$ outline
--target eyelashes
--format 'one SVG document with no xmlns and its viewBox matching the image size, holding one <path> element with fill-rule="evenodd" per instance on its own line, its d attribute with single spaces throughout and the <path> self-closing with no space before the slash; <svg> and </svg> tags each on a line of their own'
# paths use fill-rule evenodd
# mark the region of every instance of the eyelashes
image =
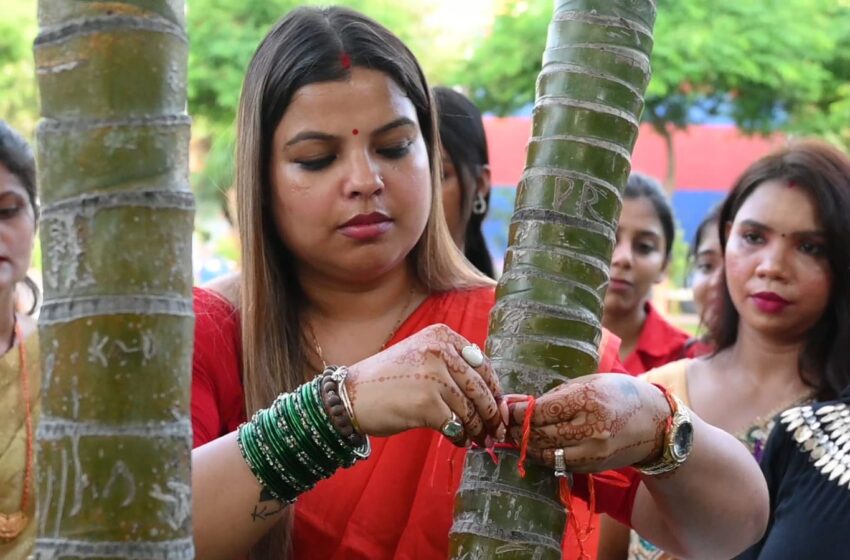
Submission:
<svg viewBox="0 0 850 560">
<path fill-rule="evenodd" d="M 329 167 L 340 157 L 336 154 L 330 154 L 325 156 L 320 157 L 296 160 L 295 161 L 304 171 L 319 171 Z M 377 154 L 385 158 L 392 160 L 396 160 L 404 158 L 410 153 L 413 142 L 410 140 L 406 140 L 400 144 L 384 148 L 380 148 L 376 150 Z"/>
</svg>

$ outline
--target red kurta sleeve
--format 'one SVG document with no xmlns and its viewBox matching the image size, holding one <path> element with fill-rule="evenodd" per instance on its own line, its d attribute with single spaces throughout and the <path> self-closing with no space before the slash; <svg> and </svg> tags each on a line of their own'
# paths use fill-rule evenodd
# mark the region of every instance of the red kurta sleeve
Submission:
<svg viewBox="0 0 850 560">
<path fill-rule="evenodd" d="M 241 377 L 240 330 L 237 310 L 223 297 L 209 290 L 194 288 L 195 333 L 191 396 L 191 406 L 194 447 L 202 445 L 234 430 L 245 416 Z"/>
</svg>

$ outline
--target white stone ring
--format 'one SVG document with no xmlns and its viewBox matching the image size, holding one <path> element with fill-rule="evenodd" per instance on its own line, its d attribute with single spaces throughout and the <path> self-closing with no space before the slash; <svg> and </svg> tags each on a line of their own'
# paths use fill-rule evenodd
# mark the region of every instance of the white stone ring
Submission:
<svg viewBox="0 0 850 560">
<path fill-rule="evenodd" d="M 463 347 L 461 350 L 461 355 L 466 362 L 473 368 L 477 368 L 483 365 L 485 361 L 484 355 L 480 348 L 475 344 L 471 344 Z"/>
<path fill-rule="evenodd" d="M 464 434 L 464 428 L 457 416 L 453 411 L 451 417 L 444 422 L 440 430 L 443 435 L 451 440 L 457 440 Z"/>
</svg>

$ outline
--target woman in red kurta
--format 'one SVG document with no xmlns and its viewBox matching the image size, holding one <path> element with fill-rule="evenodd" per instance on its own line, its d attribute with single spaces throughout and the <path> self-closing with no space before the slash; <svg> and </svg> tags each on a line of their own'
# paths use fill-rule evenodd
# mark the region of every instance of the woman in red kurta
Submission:
<svg viewBox="0 0 850 560">
<path fill-rule="evenodd" d="M 291 533 L 285 517 L 295 509 L 294 540 L 299 557 L 444 557 L 449 512 L 461 458 L 437 432 L 450 424 L 462 423 L 461 433 L 480 441 L 515 430 L 529 406 L 526 400 L 504 400 L 487 359 L 467 358 L 470 340 L 483 343 L 493 283 L 473 270 L 452 242 L 441 210 L 438 138 L 429 88 L 415 59 L 402 42 L 379 24 L 345 8 L 301 8 L 288 13 L 266 36 L 249 66 L 240 103 L 236 166 L 237 205 L 243 269 L 237 283 L 225 286 L 236 306 L 199 291 L 196 301 L 198 327 L 193 415 L 199 446 L 193 452 L 193 526 L 198 557 L 231 559 L 251 549 L 265 558 L 280 558 L 286 552 L 281 538 Z M 634 480 L 627 488 L 599 489 L 599 502 L 659 541 L 686 555 L 703 540 L 718 541 L 721 552 L 734 552 L 756 538 L 761 522 L 760 474 L 724 436 L 693 417 L 693 430 L 698 447 L 672 478 Z M 671 407 L 658 388 L 623 374 L 584 377 L 541 396 L 531 416 L 528 456 L 549 465 L 557 445 L 574 471 L 592 472 L 660 459 Z M 375 441 L 374 456 L 351 470 L 339 471 L 312 494 L 303 492 L 295 508 L 286 507 L 267 492 L 277 479 L 308 475 L 310 459 L 291 456 L 289 462 L 268 460 L 258 481 L 240 452 L 233 424 L 269 406 L 281 392 L 293 393 L 327 364 L 349 364 L 349 376 L 340 381 L 352 397 L 344 415 L 367 436 L 393 436 Z M 255 439 L 251 453 L 290 455 L 295 446 L 324 464 L 331 458 L 308 448 L 309 432 L 288 421 L 263 427 L 285 440 L 290 431 L 303 441 L 264 449 Z M 697 483 L 711 475 L 721 488 L 703 488 Z M 726 516 L 715 521 L 711 512 L 722 503 Z M 584 436 L 562 440 L 577 427 Z"/>
<path fill-rule="evenodd" d="M 316 488 L 300 496 L 296 506 L 294 548 L 295 558 L 432 558 L 436 560 L 445 558 L 455 494 L 462 471 L 465 449 L 455 447 L 434 430 L 418 429 L 386 438 L 372 438 L 372 454 L 370 458 L 319 483 Z M 196 447 L 233 431 L 245 418 L 241 376 L 240 338 L 238 313 L 231 303 L 213 291 L 195 289 L 196 345 L 193 368 L 192 411 Z M 432 324 L 443 323 L 482 347 L 486 337 L 489 312 L 495 299 L 491 287 L 474 290 L 435 294 L 424 301 L 403 323 L 389 344 L 394 344 Z M 629 522 L 637 479 L 633 477 L 631 488 L 607 487 L 604 483 L 596 484 L 599 507 L 625 523 Z M 617 357 L 617 338 L 605 333 L 600 351 L 602 371 L 621 371 Z M 564 549 L 573 550 L 577 542 L 565 540 Z M 584 488 L 580 482 L 576 490 L 582 495 Z"/>
</svg>

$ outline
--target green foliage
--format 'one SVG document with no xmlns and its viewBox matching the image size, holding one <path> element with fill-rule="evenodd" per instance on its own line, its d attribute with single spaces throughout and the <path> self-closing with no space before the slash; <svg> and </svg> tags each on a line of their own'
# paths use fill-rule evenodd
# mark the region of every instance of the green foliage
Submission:
<svg viewBox="0 0 850 560">
<path fill-rule="evenodd" d="M 545 48 L 547 29 L 552 16 L 552 2 L 548 0 L 533 0 L 529 1 L 503 0 L 501 9 L 493 23 L 492 32 L 477 44 L 472 58 L 457 74 L 454 81 L 466 87 L 481 109 L 503 115 L 534 101 L 535 82 L 541 66 L 541 58 Z"/>
<path fill-rule="evenodd" d="M 31 51 L 31 45 L 37 31 L 35 12 L 37 8 L 32 0 L 4 0 L 0 22 L 0 119 L 6 120 L 28 138 L 32 138 L 38 112 L 37 94 L 34 76 L 34 66 Z"/>
<path fill-rule="evenodd" d="M 322 5 L 328 2 L 293 0 L 243 0 L 237 3 L 230 0 L 192 0 L 189 4 L 187 26 L 191 42 L 189 65 L 189 96 L 190 112 L 218 124 L 230 125 L 233 121 L 247 65 L 262 38 L 280 17 L 297 6 L 313 4 Z M 383 0 L 346 0 L 338 3 L 358 10 L 376 19 L 397 33 L 411 46 L 422 42 L 418 32 L 423 10 L 417 8 L 414 3 L 400 3 Z"/>
<path fill-rule="evenodd" d="M 653 78 L 648 89 L 644 118 L 661 130 L 668 126 L 685 126 L 695 104 L 712 111 L 726 111 L 746 131 L 765 132 L 777 129 L 822 135 L 850 146 L 850 4 L 841 0 L 762 0 L 753 3 L 736 0 L 659 0 L 652 64 Z M 504 115 L 533 101 L 533 85 L 546 38 L 546 26 L 551 13 L 551 0 L 505 0 L 490 34 L 482 39 L 468 65 L 456 75 L 455 82 L 466 87 L 483 109 Z"/>
</svg>

